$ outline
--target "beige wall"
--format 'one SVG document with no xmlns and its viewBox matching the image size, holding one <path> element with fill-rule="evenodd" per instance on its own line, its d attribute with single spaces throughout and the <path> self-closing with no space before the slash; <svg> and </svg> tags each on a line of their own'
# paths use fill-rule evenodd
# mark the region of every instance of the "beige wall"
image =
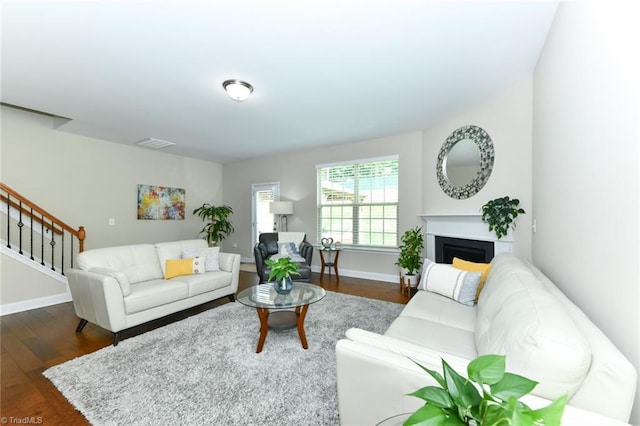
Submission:
<svg viewBox="0 0 640 426">
<path fill-rule="evenodd" d="M 224 187 L 225 201 L 235 209 L 236 232 L 229 240 L 228 244 L 236 243 L 243 258 L 252 258 L 252 250 L 254 243 L 251 239 L 251 184 L 279 181 L 281 199 L 295 201 L 294 215 L 289 217 L 288 229 L 292 231 L 305 231 L 310 242 L 317 243 L 316 216 L 316 164 L 371 158 L 399 154 L 400 170 L 400 219 L 399 224 L 401 231 L 422 224 L 417 216 L 421 209 L 420 195 L 422 191 L 422 153 L 421 132 L 415 132 L 406 134 L 325 148 L 297 152 L 224 165 Z M 397 258 L 397 251 L 386 253 L 345 250 L 340 254 L 340 272 L 346 275 L 356 273 L 361 277 L 368 277 L 383 280 L 397 280 L 397 268 L 394 264 Z M 313 262 L 315 266 L 319 265 L 319 257 L 316 252 Z"/>
<path fill-rule="evenodd" d="M 481 206 L 491 199 L 507 195 L 520 200 L 520 205 L 528 213 L 517 218 L 517 227 L 514 233 L 514 253 L 526 259 L 531 259 L 531 210 L 532 206 L 531 183 L 532 164 L 531 160 L 532 92 L 532 81 L 530 77 L 525 77 L 518 82 L 510 85 L 492 97 L 423 131 L 423 175 L 422 212 L 430 215 L 451 214 L 460 214 L 465 215 L 480 214 Z M 488 181 L 478 194 L 464 200 L 460 200 L 449 197 L 441 189 L 437 181 L 436 170 L 437 159 L 441 146 L 453 131 L 465 125 L 475 125 L 485 129 L 492 139 L 495 152 L 495 161 L 492 173 Z"/>
<path fill-rule="evenodd" d="M 537 221 L 537 231 L 533 239 L 533 260 L 593 320 L 640 371 L 640 320 L 638 310 L 640 300 L 639 245 L 639 159 L 640 132 L 638 87 L 640 72 L 638 57 L 640 53 L 639 8 L 628 3 L 623 7 L 610 2 L 570 2 L 561 4 L 534 74 L 533 139 L 533 216 Z M 640 424 L 640 404 L 638 392 L 632 418 L 632 424 Z"/>
<path fill-rule="evenodd" d="M 183 157 L 67 133 L 55 130 L 52 118 L 6 107 L 1 108 L 1 181 L 74 227 L 85 226 L 87 233 L 86 248 L 196 238 L 202 226 L 201 220 L 190 213 L 193 209 L 205 202 L 222 203 L 222 166 L 216 163 Z M 184 188 L 186 192 L 186 218 L 182 221 L 163 221 L 137 220 L 137 184 L 151 184 Z M 3 275 L 2 288 L 19 285 L 19 278 Z M 108 218 L 116 219 L 116 226 L 108 226 Z"/>
<path fill-rule="evenodd" d="M 29 300 L 47 298 L 65 295 L 67 291 L 67 287 L 66 283 L 57 280 L 33 268 L 27 267 L 22 263 L 9 256 L 2 254 L 1 274 L 0 277 L 2 279 L 1 296 L 0 303 L 5 306 L 9 304 L 16 304 Z M 19 285 L 15 285 L 15 282 L 19 282 Z M 15 279 L 19 276 L 19 281 Z"/>
</svg>

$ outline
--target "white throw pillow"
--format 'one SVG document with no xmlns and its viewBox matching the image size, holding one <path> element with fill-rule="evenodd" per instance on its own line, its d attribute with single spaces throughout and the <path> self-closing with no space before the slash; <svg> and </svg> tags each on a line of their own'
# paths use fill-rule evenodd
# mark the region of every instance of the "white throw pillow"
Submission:
<svg viewBox="0 0 640 426">
<path fill-rule="evenodd" d="M 468 306 L 475 306 L 475 301 L 476 291 L 482 275 L 480 272 L 470 272 L 455 268 L 447 264 L 439 264 L 434 262 L 429 259 L 425 259 L 423 266 L 422 277 L 418 289 L 430 291 L 450 298 L 458 302 Z"/>
<path fill-rule="evenodd" d="M 193 261 L 192 270 L 193 274 L 200 274 L 205 272 L 206 264 L 206 257 L 194 256 Z"/>
<path fill-rule="evenodd" d="M 278 241 L 278 253 L 283 256 L 288 256 L 293 258 L 295 256 L 299 256 L 299 250 L 298 246 L 295 242 L 287 241 Z"/>
<path fill-rule="evenodd" d="M 192 258 L 199 257 L 201 260 L 204 259 L 204 270 L 208 272 L 211 271 L 220 271 L 219 261 L 219 257 L 220 247 L 209 247 L 207 248 L 192 248 L 184 249 L 182 253 L 182 258 Z"/>
</svg>

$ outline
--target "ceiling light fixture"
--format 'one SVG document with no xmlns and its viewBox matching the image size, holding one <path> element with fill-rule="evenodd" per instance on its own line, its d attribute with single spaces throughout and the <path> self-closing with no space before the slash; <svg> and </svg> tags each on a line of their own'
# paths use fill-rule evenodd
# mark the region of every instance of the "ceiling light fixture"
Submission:
<svg viewBox="0 0 640 426">
<path fill-rule="evenodd" d="M 241 102 L 247 100 L 249 96 L 253 91 L 253 86 L 250 84 L 241 80 L 231 79 L 223 82 L 223 87 L 230 97 L 237 102 Z"/>
</svg>

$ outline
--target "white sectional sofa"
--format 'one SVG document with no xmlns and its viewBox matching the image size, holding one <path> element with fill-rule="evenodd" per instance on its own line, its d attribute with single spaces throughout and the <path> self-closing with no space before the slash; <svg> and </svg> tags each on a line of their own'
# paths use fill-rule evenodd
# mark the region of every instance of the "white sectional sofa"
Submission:
<svg viewBox="0 0 640 426">
<path fill-rule="evenodd" d="M 75 332 L 80 332 L 89 321 L 114 333 L 114 347 L 118 344 L 121 331 L 164 316 L 226 296 L 233 302 L 238 285 L 240 262 L 240 254 L 220 253 L 216 249 L 208 248 L 206 241 L 200 239 L 181 241 L 111 247 L 88 250 L 78 255 L 76 268 L 66 270 L 76 315 L 81 319 Z M 171 262 L 191 257 L 199 253 L 199 260 L 207 262 L 207 272 L 202 264 L 196 272 L 165 279 L 167 260 Z"/>
<path fill-rule="evenodd" d="M 478 356 L 491 353 L 506 355 L 507 371 L 528 377 L 540 383 L 524 401 L 534 407 L 541 406 L 566 393 L 569 397 L 562 425 L 592 425 L 623 424 L 629 419 L 637 384 L 636 371 L 632 365 L 578 307 L 571 302 L 549 279 L 533 266 L 505 253 L 495 257 L 476 306 L 467 306 L 433 292 L 419 290 L 383 336 L 360 329 L 350 329 L 336 345 L 340 421 L 347 426 L 372 425 L 397 414 L 415 411 L 424 402 L 407 394 L 427 385 L 436 385 L 432 378 L 413 363 L 411 359 L 441 372 L 441 359 L 445 359 L 452 367 L 465 376 L 467 363 Z"/>
</svg>

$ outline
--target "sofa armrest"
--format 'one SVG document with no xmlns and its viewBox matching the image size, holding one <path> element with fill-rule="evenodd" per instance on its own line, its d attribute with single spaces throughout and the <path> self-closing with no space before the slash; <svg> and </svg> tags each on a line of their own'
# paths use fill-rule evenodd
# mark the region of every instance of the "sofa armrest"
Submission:
<svg viewBox="0 0 640 426">
<path fill-rule="evenodd" d="M 113 276 L 71 268 L 65 271 L 67 277 L 75 311 L 77 316 L 113 332 L 117 332 L 127 328 L 124 298 L 121 287 L 117 280 Z"/>
<path fill-rule="evenodd" d="M 96 267 L 92 267 L 87 271 L 99 274 L 109 276 L 115 279 L 119 284 L 124 297 L 130 295 L 131 291 L 131 287 L 130 282 L 127 276 L 124 272 L 102 267 Z"/>
<path fill-rule="evenodd" d="M 337 342 L 336 347 L 338 401 L 341 425 L 374 425 L 387 418 L 398 414 L 413 412 L 423 404 L 422 400 L 406 395 L 422 387 L 437 384 L 434 380 L 407 357 L 362 343 L 344 339 Z"/>
<path fill-rule="evenodd" d="M 234 294 L 237 291 L 239 279 L 239 274 L 240 268 L 241 258 L 240 254 L 231 253 L 227 253 L 219 252 L 219 261 L 220 269 L 224 271 L 231 272 L 232 276 L 231 289 Z"/>
<path fill-rule="evenodd" d="M 415 362 L 442 373 L 442 357 L 458 372 L 465 375 L 468 360 L 446 354 L 402 340 L 355 328 L 347 330 L 347 339 L 340 340 L 336 346 L 338 399 L 341 423 L 345 425 L 358 424 L 376 424 L 384 419 L 398 414 L 413 412 L 424 403 L 421 399 L 406 395 L 425 386 L 437 385 L 434 379 L 420 368 Z"/>
</svg>

